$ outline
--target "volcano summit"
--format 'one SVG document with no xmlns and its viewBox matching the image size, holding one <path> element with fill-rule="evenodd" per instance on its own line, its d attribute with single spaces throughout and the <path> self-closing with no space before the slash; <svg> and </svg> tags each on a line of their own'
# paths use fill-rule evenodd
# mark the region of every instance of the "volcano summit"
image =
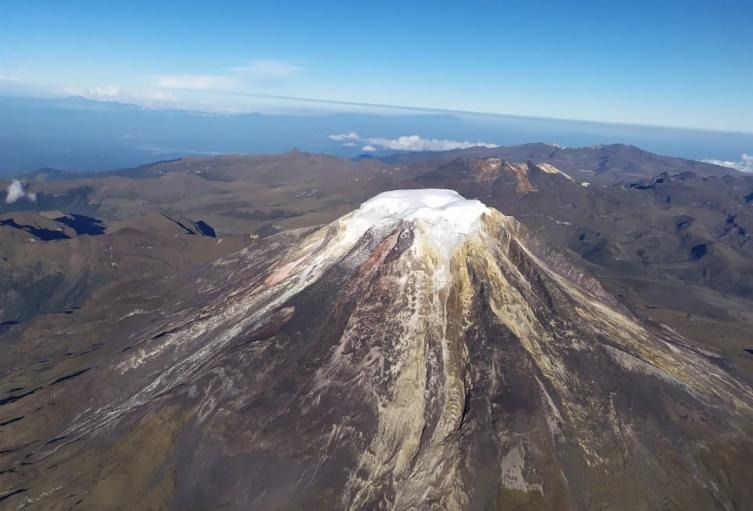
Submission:
<svg viewBox="0 0 753 511">
<path fill-rule="evenodd" d="M 67 341 L 83 352 L 92 343 L 98 364 L 89 353 L 67 364 L 67 380 L 52 374 L 32 391 L 25 386 L 2 404 L 3 416 L 27 417 L 52 398 L 59 405 L 42 421 L 19 420 L 4 426 L 16 446 L 1 459 L 8 488 L 22 490 L 6 501 L 32 509 L 62 509 L 74 503 L 91 509 L 165 507 L 176 509 L 739 509 L 753 500 L 753 390 L 728 369 L 724 359 L 685 340 L 670 329 L 635 316 L 563 254 L 545 245 L 513 218 L 445 189 L 384 192 L 327 226 L 280 233 L 198 271 L 162 281 L 138 295 L 121 298 L 122 310 L 108 311 L 103 321 L 60 325 Z M 102 319 L 102 309 L 91 303 L 80 315 Z M 23 381 L 23 367 L 12 378 Z"/>
</svg>

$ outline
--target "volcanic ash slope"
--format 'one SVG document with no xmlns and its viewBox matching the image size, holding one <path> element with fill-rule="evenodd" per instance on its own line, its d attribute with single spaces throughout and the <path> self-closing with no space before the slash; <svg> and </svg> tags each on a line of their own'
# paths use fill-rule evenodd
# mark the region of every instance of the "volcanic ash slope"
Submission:
<svg viewBox="0 0 753 511">
<path fill-rule="evenodd" d="M 127 336 L 128 348 L 90 377 L 102 385 L 63 436 L 52 457 L 81 444 L 126 466 L 137 458 L 121 447 L 148 417 L 173 416 L 166 454 L 148 462 L 174 474 L 167 499 L 175 509 L 226 507 L 239 509 L 741 509 L 752 502 L 753 392 L 724 369 L 724 361 L 659 326 L 640 322 L 563 255 L 541 244 L 514 219 L 449 190 L 407 190 L 382 193 L 324 228 L 274 236 L 258 246 L 221 261 L 183 287 L 194 296 L 161 320 Z M 75 470 L 78 454 L 70 454 L 55 470 Z M 46 485 L 38 483 L 30 493 L 42 494 Z"/>
</svg>

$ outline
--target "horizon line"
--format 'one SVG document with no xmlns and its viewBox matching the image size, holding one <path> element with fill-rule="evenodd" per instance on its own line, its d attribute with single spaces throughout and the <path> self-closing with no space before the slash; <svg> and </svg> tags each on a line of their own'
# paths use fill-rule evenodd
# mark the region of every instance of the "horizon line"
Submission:
<svg viewBox="0 0 753 511">
<path fill-rule="evenodd" d="M 198 92 L 230 96 L 236 96 L 287 101 L 294 101 L 306 103 L 373 108 L 379 108 L 389 110 L 409 111 L 490 117 L 503 117 L 519 119 L 595 124 L 630 127 L 644 127 L 648 128 L 726 134 L 753 135 L 753 131 L 730 130 L 684 126 L 652 124 L 648 123 L 634 123 L 622 121 L 610 121 L 561 117 L 551 117 L 532 115 L 515 114 L 435 107 L 417 106 L 411 106 L 383 103 L 366 102 L 297 96 L 256 93 L 243 91 L 223 91 L 211 89 L 171 89 L 187 92 Z M 222 112 L 192 108 L 148 107 L 140 104 L 100 98 L 94 98 L 81 95 L 39 96 L 1 95 L 7 97 L 24 97 L 28 99 L 75 98 L 83 98 L 87 100 L 102 103 L 117 103 L 131 105 L 146 109 L 167 111 L 172 110 L 219 115 L 247 115 L 251 114 L 270 115 L 286 115 L 284 114 L 264 114 L 260 112 Z"/>
<path fill-rule="evenodd" d="M 496 117 L 509 117 L 519 119 L 527 119 L 553 121 L 612 125 L 617 126 L 630 126 L 655 128 L 732 134 L 753 135 L 753 131 L 741 131 L 683 126 L 664 125 L 645 123 L 634 123 L 622 121 L 609 121 L 571 118 L 565 117 L 549 117 L 543 116 L 469 110 L 435 107 L 395 105 L 397 104 L 364 102 L 355 101 L 268 94 L 255 93 L 239 91 L 220 91 L 208 89 L 191 89 L 192 91 L 219 94 L 303 102 L 347 106 L 359 106 L 373 108 L 379 108 L 395 110 L 412 110 L 420 112 L 428 112 Z"/>
</svg>

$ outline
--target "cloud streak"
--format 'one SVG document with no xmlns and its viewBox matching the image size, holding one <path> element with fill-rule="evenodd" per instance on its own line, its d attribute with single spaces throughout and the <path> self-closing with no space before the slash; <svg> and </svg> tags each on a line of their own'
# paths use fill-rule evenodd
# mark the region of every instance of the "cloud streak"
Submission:
<svg viewBox="0 0 753 511">
<path fill-rule="evenodd" d="M 354 132 L 329 135 L 329 139 L 340 143 L 344 146 L 348 147 L 352 146 L 356 141 L 364 144 L 360 150 L 367 152 L 374 152 L 380 150 L 413 151 L 445 151 L 457 149 L 464 149 L 472 147 L 498 147 L 498 145 L 486 142 L 481 142 L 459 141 L 447 139 L 425 138 L 415 134 L 397 137 L 398 138 L 362 137 Z"/>
<path fill-rule="evenodd" d="M 256 80 L 283 79 L 292 77 L 297 75 L 304 71 L 304 68 L 286 61 L 271 59 L 258 59 L 250 61 L 246 65 L 231 68 L 230 71 L 237 75 Z"/>
<path fill-rule="evenodd" d="M 333 134 L 328 136 L 329 139 L 338 142 L 356 142 L 362 140 L 357 133 L 353 132 L 338 134 Z"/>
<path fill-rule="evenodd" d="M 78 96 L 100 101 L 114 101 L 135 102 L 141 104 L 147 104 L 169 102 L 175 101 L 177 99 L 173 92 L 169 90 L 160 88 L 155 88 L 140 90 L 124 90 L 117 86 L 113 85 L 106 85 L 91 88 L 69 87 L 63 88 L 62 92 L 67 95 Z"/>
<path fill-rule="evenodd" d="M 743 153 L 740 160 L 736 161 L 725 160 L 709 159 L 702 160 L 703 162 L 721 166 L 731 168 L 748 173 L 753 173 L 753 155 Z"/>
<path fill-rule="evenodd" d="M 94 84 L 90 86 L 70 85 L 57 90 L 57 93 L 79 96 L 102 101 L 112 101 L 131 102 L 145 106 L 153 106 L 168 103 L 172 106 L 182 103 L 197 106 L 197 93 L 210 93 L 230 95 L 239 94 L 245 89 L 263 90 L 267 87 L 283 87 L 286 81 L 295 77 L 304 71 L 303 67 L 283 60 L 267 59 L 249 60 L 242 65 L 225 69 L 215 74 L 183 73 L 145 76 L 139 81 L 123 87 L 119 84 Z M 0 71 L 0 84 L 15 84 L 16 80 Z M 199 99 L 198 104 L 206 106 L 205 102 Z"/>
<path fill-rule="evenodd" d="M 161 88 L 172 89 L 211 91 L 227 92 L 237 90 L 245 86 L 256 86 L 264 84 L 274 84 L 292 78 L 304 71 L 303 67 L 282 60 L 268 59 L 259 59 L 250 61 L 244 65 L 230 68 L 222 74 L 186 74 L 162 75 L 155 77 L 156 86 Z"/>
<path fill-rule="evenodd" d="M 232 90 L 240 85 L 240 81 L 231 76 L 219 75 L 201 75 L 186 74 L 182 75 L 166 75 L 156 77 L 156 86 L 161 88 L 191 90 Z"/>
<path fill-rule="evenodd" d="M 0 82 L 7 82 L 15 84 L 19 84 L 23 82 L 23 80 L 19 77 L 1 72 L 0 73 Z"/>
<path fill-rule="evenodd" d="M 36 193 L 25 190 L 23 184 L 18 180 L 14 179 L 8 187 L 6 191 L 6 204 L 12 204 L 20 200 L 25 198 L 32 202 L 36 202 Z"/>
</svg>

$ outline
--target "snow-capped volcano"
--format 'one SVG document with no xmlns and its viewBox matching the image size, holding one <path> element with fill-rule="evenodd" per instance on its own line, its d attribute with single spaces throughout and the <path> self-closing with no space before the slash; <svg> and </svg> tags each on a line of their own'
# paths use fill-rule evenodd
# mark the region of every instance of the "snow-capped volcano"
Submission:
<svg viewBox="0 0 753 511">
<path fill-rule="evenodd" d="M 113 319 L 99 329 L 113 347 L 109 364 L 91 371 L 87 408 L 71 410 L 69 426 L 48 432 L 51 442 L 33 452 L 19 476 L 31 482 L 40 506 L 55 508 L 68 498 L 53 487 L 94 488 L 102 476 L 97 467 L 110 461 L 121 470 L 145 472 L 143 493 L 178 508 L 291 509 L 578 509 L 733 508 L 748 497 L 753 449 L 753 391 L 728 371 L 720 357 L 702 350 L 660 325 L 648 324 L 629 312 L 595 280 L 561 253 L 544 246 L 515 219 L 448 189 L 386 191 L 325 227 L 278 234 L 199 273 L 164 283 L 176 299 L 157 313 Z M 122 448 L 126 441 L 156 453 L 153 457 Z M 42 484 L 37 470 L 48 470 Z"/>
</svg>

